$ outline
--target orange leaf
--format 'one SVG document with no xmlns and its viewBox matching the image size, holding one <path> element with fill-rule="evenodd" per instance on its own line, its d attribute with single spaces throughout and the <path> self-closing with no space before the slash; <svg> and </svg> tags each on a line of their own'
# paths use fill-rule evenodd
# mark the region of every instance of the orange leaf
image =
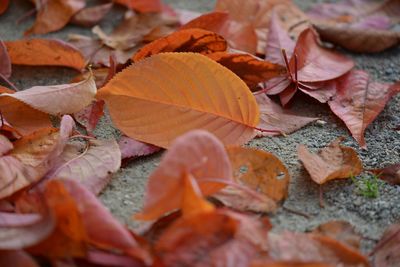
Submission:
<svg viewBox="0 0 400 267">
<path fill-rule="evenodd" d="M 119 129 L 131 138 L 165 148 L 170 146 L 172 140 L 190 130 L 199 128 L 210 131 L 219 138 L 224 144 L 241 145 L 254 137 L 254 127 L 258 124 L 259 116 L 258 107 L 254 97 L 243 81 L 227 69 L 204 56 L 192 53 L 167 53 L 157 55 L 133 65 L 119 73 L 104 87 L 97 93 L 97 98 L 105 100 L 108 107 L 113 121 Z"/>
<path fill-rule="evenodd" d="M 25 40 L 7 41 L 5 42 L 12 64 L 20 65 L 39 66 L 60 66 L 73 68 L 81 71 L 86 65 L 83 55 L 74 47 L 62 41 L 55 39 L 31 39 L 29 40 Z"/>
<path fill-rule="evenodd" d="M 80 10 L 85 7 L 85 0 L 47 0 L 45 1 L 33 1 L 36 6 L 37 12 L 36 20 L 34 25 L 29 29 L 25 33 L 25 35 L 34 34 L 44 34 L 56 31 L 64 27 L 76 13 Z"/>
<path fill-rule="evenodd" d="M 355 176 L 361 173 L 363 168 L 362 163 L 358 157 L 357 153 L 353 148 L 339 145 L 343 138 L 338 138 L 327 147 L 322 149 L 316 154 L 311 154 L 304 145 L 299 145 L 298 150 L 298 156 L 309 173 L 313 181 L 319 184 L 323 184 L 328 181 L 335 179 L 341 179 L 348 178 L 353 175 Z"/>
<path fill-rule="evenodd" d="M 227 21 L 230 15 L 226 12 L 220 12 L 216 11 L 218 12 L 213 12 L 201 15 L 202 16 L 197 17 L 194 19 L 183 25 L 180 29 L 189 29 L 198 28 L 218 33 Z"/>
<path fill-rule="evenodd" d="M 273 212 L 276 208 L 276 202 L 281 201 L 287 197 L 290 178 L 288 170 L 277 157 L 270 153 L 264 151 L 251 148 L 235 147 L 229 147 L 227 150 L 233 169 L 233 173 L 234 181 L 259 193 L 259 197 L 253 196 L 246 192 L 229 186 L 223 189 L 214 196 L 228 206 L 242 210 L 260 212 Z"/>
<path fill-rule="evenodd" d="M 161 12 L 163 8 L 161 0 L 114 0 L 115 3 L 119 4 L 124 5 L 129 8 L 137 11 L 143 13 L 157 13 Z"/>
<path fill-rule="evenodd" d="M 231 168 L 228 157 L 222 144 L 215 136 L 205 131 L 196 130 L 188 133 L 176 139 L 171 147 L 164 156 L 158 168 L 152 174 L 149 179 L 145 195 L 143 211 L 135 216 L 137 219 L 148 220 L 155 219 L 174 209 L 177 209 L 189 203 L 182 203 L 190 192 L 185 191 L 182 185 L 186 176 L 190 175 L 197 181 L 203 195 L 213 194 L 225 186 L 220 183 L 211 182 L 204 179 L 211 178 L 217 178 L 222 181 L 229 181 L 231 177 Z"/>
<path fill-rule="evenodd" d="M 249 54 L 230 54 L 226 52 L 215 52 L 217 53 L 208 54 L 207 56 L 212 59 L 229 69 L 237 75 L 248 85 L 250 89 L 253 89 L 260 83 L 270 79 L 286 73 L 285 68 L 279 65 L 271 63 L 267 61 L 262 60 L 256 57 Z"/>
<path fill-rule="evenodd" d="M 205 54 L 221 51 L 225 51 L 227 48 L 227 44 L 224 38 L 213 32 L 208 31 L 200 29 L 188 29 L 175 32 L 167 36 L 154 41 L 145 46 L 138 51 L 131 59 L 136 62 L 146 57 L 156 54 L 164 52 L 193 52 Z"/>
<path fill-rule="evenodd" d="M 71 196 L 61 181 L 53 180 L 46 183 L 44 195 L 47 204 L 52 211 L 57 223 L 54 231 L 50 236 L 40 243 L 28 249 L 30 253 L 43 255 L 52 258 L 81 257 L 85 256 L 87 248 L 85 241 L 87 238 L 84 227 L 84 223 L 81 217 L 76 201 Z"/>
</svg>

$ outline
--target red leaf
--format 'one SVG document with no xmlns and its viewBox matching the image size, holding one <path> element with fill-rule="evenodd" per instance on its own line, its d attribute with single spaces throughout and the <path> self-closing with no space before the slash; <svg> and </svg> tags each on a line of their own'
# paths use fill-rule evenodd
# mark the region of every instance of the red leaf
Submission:
<svg viewBox="0 0 400 267">
<path fill-rule="evenodd" d="M 76 119 L 78 123 L 85 127 L 88 133 L 92 133 L 96 127 L 99 121 L 104 114 L 104 106 L 105 102 L 102 100 L 97 100 L 82 110 L 74 114 L 74 118 Z"/>
<path fill-rule="evenodd" d="M 122 136 L 118 143 L 121 151 L 122 160 L 132 158 L 149 155 L 161 150 L 161 148 L 153 145 L 138 141 L 134 139 L 130 138 L 126 136 Z"/>
<path fill-rule="evenodd" d="M 8 8 L 10 1 L 11 0 L 0 0 L 0 15 L 4 13 Z"/>
<path fill-rule="evenodd" d="M 160 0 L 114 0 L 114 2 L 119 4 L 124 5 L 128 8 L 135 10 L 142 13 L 157 13 L 162 12 L 163 8 L 162 1 Z"/>
<path fill-rule="evenodd" d="M 0 251 L 0 266 L 5 267 L 39 267 L 39 266 L 36 262 L 30 255 L 25 252 L 21 250 L 15 250 L 11 251 Z"/>
<path fill-rule="evenodd" d="M 6 78 L 6 79 L 10 77 L 12 72 L 11 61 L 6 47 L 4 43 L 0 39 L 0 79 L 3 78 L 3 79 Z"/>
<path fill-rule="evenodd" d="M 343 120 L 350 131 L 361 147 L 366 148 L 364 133 L 369 124 L 375 119 L 384 108 L 386 104 L 392 96 L 400 92 L 400 83 L 393 84 L 375 82 L 370 80 L 370 78 L 367 72 L 359 70 L 356 70 L 351 72 L 344 77 L 338 80 L 337 90 L 337 94 L 334 99 L 328 102 L 331 109 L 337 116 Z"/>
</svg>

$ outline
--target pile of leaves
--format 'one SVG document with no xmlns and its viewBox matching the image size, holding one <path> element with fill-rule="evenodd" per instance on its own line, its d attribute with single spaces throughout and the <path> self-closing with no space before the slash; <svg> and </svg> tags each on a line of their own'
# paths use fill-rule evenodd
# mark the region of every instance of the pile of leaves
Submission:
<svg viewBox="0 0 400 267">
<path fill-rule="evenodd" d="M 86 0 L 34 1 L 36 21 L 24 34 L 43 34 L 59 30 L 70 23 L 92 28 L 94 37 L 72 35 L 68 41 L 40 38 L 0 41 L 0 78 L 4 83 L 0 90 L 0 266 L 38 266 L 45 263 L 54 266 L 368 266 L 399 266 L 400 225 L 391 225 L 369 256 L 359 251 L 360 238 L 349 223 L 338 221 L 326 223 L 310 233 L 273 233 L 268 218 L 287 198 L 290 179 L 289 171 L 273 153 L 241 146 L 257 136 L 289 134 L 317 119 L 295 114 L 285 107 L 301 93 L 329 105 L 333 113 L 343 121 L 361 147 L 365 148 L 364 131 L 384 108 L 390 98 L 400 91 L 400 82 L 392 84 L 373 81 L 365 70 L 356 70 L 351 59 L 327 47 L 323 40 L 356 52 L 377 52 L 399 44 L 399 33 L 389 30 L 400 21 L 400 0 L 377 1 L 361 0 L 319 5 L 305 14 L 289 0 L 218 0 L 214 12 L 204 14 L 175 10 L 158 0 L 115 0 L 86 7 Z M 142 211 L 134 216 L 135 220 L 151 221 L 141 232 L 134 232 L 116 220 L 96 197 L 106 186 L 123 161 L 157 152 L 168 148 L 159 166 L 149 177 Z M 298 156 L 314 182 L 320 185 L 334 179 L 350 178 L 365 171 L 354 148 L 339 145 L 343 139 L 339 138 L 315 154 L 302 145 L 298 146 Z M 13 65 L 68 67 L 80 72 L 70 84 L 40 86 L 19 90 L 10 80 Z M 124 134 L 119 141 L 97 139 L 93 132 L 104 113 L 105 106 L 115 126 Z M 108 34 L 97 25 L 115 5 L 125 5 L 127 12 L 121 24 Z M 400 164 L 378 170 L 369 170 L 392 184 L 400 184 Z M 0 2 L 0 14 L 7 12 L 8 0 Z"/>
</svg>

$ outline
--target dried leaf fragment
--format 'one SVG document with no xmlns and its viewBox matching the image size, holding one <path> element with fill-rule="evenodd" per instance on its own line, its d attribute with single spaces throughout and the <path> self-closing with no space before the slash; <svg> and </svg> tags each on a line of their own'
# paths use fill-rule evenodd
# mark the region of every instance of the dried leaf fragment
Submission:
<svg viewBox="0 0 400 267">
<path fill-rule="evenodd" d="M 381 169 L 378 169 L 370 170 L 374 173 L 381 179 L 393 185 L 399 185 L 400 183 L 400 164 L 393 164 Z"/>
<path fill-rule="evenodd" d="M 312 180 L 318 184 L 324 184 L 324 183 L 334 179 L 341 179 L 348 178 L 353 175 L 356 176 L 363 170 L 362 163 L 358 157 L 357 152 L 352 148 L 339 145 L 342 139 L 338 138 L 326 147 L 322 149 L 315 154 L 309 152 L 307 148 L 303 145 L 298 145 L 298 156 L 306 169 L 309 173 Z"/>
<path fill-rule="evenodd" d="M 97 93 L 97 98 L 105 101 L 110 111 L 111 117 L 115 125 L 128 136 L 137 140 L 166 148 L 170 146 L 173 139 L 193 129 L 201 129 L 208 130 L 219 138 L 225 144 L 242 144 L 253 138 L 254 128 L 258 123 L 259 113 L 255 98 L 242 80 L 224 67 L 202 55 L 195 53 L 162 53 L 141 61 L 125 69 L 119 73 L 104 87 Z"/>
<path fill-rule="evenodd" d="M 313 233 L 323 235 L 337 240 L 354 248 L 359 249 L 360 247 L 360 243 L 362 238 L 359 234 L 355 232 L 354 226 L 349 223 L 350 222 L 344 221 L 335 220 L 324 223 L 320 225 L 311 232 Z"/>
</svg>

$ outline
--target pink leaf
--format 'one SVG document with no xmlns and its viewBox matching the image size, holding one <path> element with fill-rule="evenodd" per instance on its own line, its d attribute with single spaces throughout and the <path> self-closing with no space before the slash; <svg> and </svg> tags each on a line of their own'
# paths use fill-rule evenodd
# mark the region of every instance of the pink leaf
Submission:
<svg viewBox="0 0 400 267">
<path fill-rule="evenodd" d="M 122 136 L 118 143 L 120 148 L 121 152 L 122 159 L 135 158 L 137 157 L 149 155 L 161 150 L 161 148 L 153 145 L 138 141 L 134 139 L 130 138 L 126 136 Z"/>
</svg>

